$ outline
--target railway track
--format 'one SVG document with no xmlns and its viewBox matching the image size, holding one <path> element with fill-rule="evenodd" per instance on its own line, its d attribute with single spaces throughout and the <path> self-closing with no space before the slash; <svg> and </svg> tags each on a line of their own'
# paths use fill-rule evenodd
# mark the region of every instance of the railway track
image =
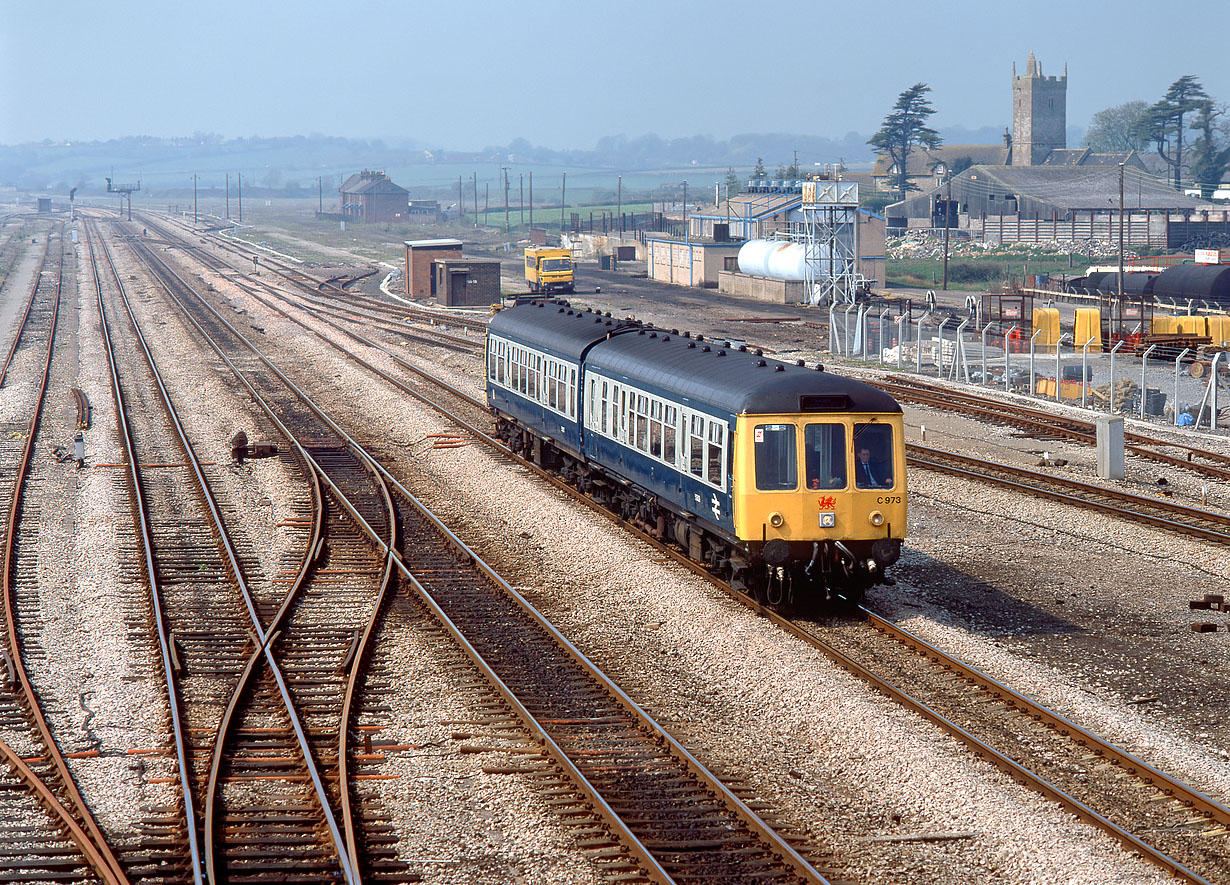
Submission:
<svg viewBox="0 0 1230 885">
<path fill-rule="evenodd" d="M 363 824 L 373 843 L 363 842 L 369 882 L 415 881 L 377 837 L 379 822 L 370 811 L 353 811 L 349 768 L 338 773 L 338 760 L 348 758 L 341 717 L 363 710 L 352 676 L 356 633 L 372 620 L 388 581 L 388 570 L 326 490 L 321 490 L 315 471 L 291 452 L 287 466 L 304 474 L 296 486 L 307 490 L 296 503 L 284 572 L 261 591 L 243 579 L 250 570 L 234 550 L 195 455 L 185 437 L 127 300 L 122 298 L 138 351 L 143 353 L 208 510 L 213 538 L 202 538 L 207 560 L 240 592 L 228 594 L 222 610 L 213 598 L 216 617 L 187 623 L 159 640 L 171 659 L 166 679 L 174 685 L 174 670 L 187 669 L 185 708 L 193 722 L 181 740 L 193 762 L 181 764 L 188 816 L 187 835 L 200 846 L 193 867 L 211 881 L 322 880 L 360 881 L 354 862 L 360 843 L 355 826 Z M 333 459 L 336 476 L 345 474 L 346 453 L 328 439 L 315 439 L 312 448 L 319 460 Z M 192 693 L 192 678 L 204 678 L 215 694 Z M 168 584 L 161 557 L 154 557 L 149 570 Z M 199 567 L 200 559 L 189 551 L 171 561 Z M 165 618 L 190 617 L 190 607 L 179 606 Z M 366 472 L 352 463 L 349 474 L 361 474 L 372 485 Z M 171 578 L 173 587 L 194 582 Z"/>
<path fill-rule="evenodd" d="M 2 599 L 5 639 L 3 662 L 6 685 L 15 690 L 0 697 L 0 723 L 8 740 L 0 742 L 0 752 L 8 771 L 1 780 L 9 790 L 0 823 L 6 844 L 21 846 L 21 854 L 0 867 L 8 881 L 42 882 L 51 879 L 98 880 L 109 883 L 127 883 L 127 878 L 74 779 L 67 754 L 55 741 L 55 730 L 38 692 L 39 674 L 35 668 L 45 662 L 37 647 L 41 618 L 37 548 L 38 511 L 30 502 L 41 476 L 32 459 L 41 431 L 44 442 L 53 429 L 44 429 L 42 420 L 53 364 L 66 266 L 62 226 L 56 263 L 50 269 L 45 266 L 50 242 L 36 273 L 22 325 L 11 347 L 9 361 L 21 377 L 34 379 L 28 407 L 29 421 L 21 431 L 10 431 L 1 445 L 4 471 L 12 480 L 3 487 L 5 548 Z"/>
<path fill-rule="evenodd" d="M 1017 428 L 1040 437 L 1067 439 L 1086 445 L 1096 445 L 1096 428 L 1093 423 L 1016 403 L 1010 403 L 926 383 L 916 379 L 891 376 L 887 379 L 867 381 L 902 401 L 911 402 L 944 411 L 961 413 L 987 421 Z M 1145 460 L 1223 480 L 1230 479 L 1230 456 L 1189 445 L 1131 432 L 1124 432 L 1126 452 Z"/>
<path fill-rule="evenodd" d="M 390 545 L 377 525 L 369 524 L 356 503 L 347 508 L 368 537 L 401 573 L 403 586 L 411 587 L 500 695 L 501 701 L 534 737 L 538 750 L 577 795 L 565 799 L 564 814 L 589 816 L 602 834 L 585 840 L 585 849 L 598 852 L 613 875 L 637 877 L 643 873 L 652 881 L 742 881 L 754 876 L 763 881 L 824 881 L 820 874 L 737 796 L 717 780 L 590 663 L 352 439 L 347 448 L 388 484 L 403 533 Z M 252 373 L 240 365 L 259 352 L 202 299 L 184 289 L 177 301 L 266 411 L 291 442 L 298 439 L 305 429 L 291 426 L 307 412 L 316 417 L 311 433 L 342 430 L 270 363 L 258 356 L 267 369 Z M 345 499 L 329 465 L 316 459 L 302 442 L 293 442 L 313 464 L 324 483 Z M 280 392 L 259 379 L 272 373 L 283 381 Z"/>
</svg>

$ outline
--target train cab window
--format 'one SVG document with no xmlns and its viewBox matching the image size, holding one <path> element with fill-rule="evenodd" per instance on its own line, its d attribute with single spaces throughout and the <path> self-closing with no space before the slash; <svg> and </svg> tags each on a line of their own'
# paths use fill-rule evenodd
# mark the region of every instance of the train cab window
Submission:
<svg viewBox="0 0 1230 885">
<path fill-rule="evenodd" d="M 890 425 L 877 423 L 855 424 L 854 435 L 854 449 L 855 459 L 854 466 L 856 486 L 862 489 L 888 489 L 894 487 L 893 466 L 893 446 L 892 429 Z"/>
<path fill-rule="evenodd" d="M 723 475 L 725 434 L 726 428 L 723 424 L 711 421 L 709 425 L 709 442 L 707 450 L 707 477 L 709 483 L 720 488 L 723 486 Z"/>
<path fill-rule="evenodd" d="M 692 474 L 700 479 L 704 477 L 704 418 L 693 415 L 690 420 L 691 426 L 689 439 L 690 463 L 689 467 Z"/>
<path fill-rule="evenodd" d="M 756 487 L 760 491 L 770 491 L 793 490 L 797 488 L 797 455 L 796 426 L 791 424 L 755 425 L 754 432 L 754 455 Z"/>
<path fill-rule="evenodd" d="M 804 429 L 804 454 L 806 487 L 813 490 L 826 489 L 844 489 L 847 485 L 847 464 L 846 427 L 841 424 L 807 424 Z"/>
</svg>

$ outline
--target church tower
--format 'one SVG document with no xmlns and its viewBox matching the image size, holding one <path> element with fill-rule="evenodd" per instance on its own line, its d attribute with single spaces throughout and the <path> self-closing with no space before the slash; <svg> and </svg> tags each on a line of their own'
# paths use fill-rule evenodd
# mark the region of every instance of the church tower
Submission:
<svg viewBox="0 0 1230 885">
<path fill-rule="evenodd" d="M 1063 77 L 1044 77 L 1032 51 L 1027 58 L 1025 75 L 1019 77 L 1013 63 L 1013 128 L 1011 164 L 1015 166 L 1041 165 L 1052 150 L 1066 148 L 1066 100 L 1067 70 L 1065 65 Z"/>
</svg>

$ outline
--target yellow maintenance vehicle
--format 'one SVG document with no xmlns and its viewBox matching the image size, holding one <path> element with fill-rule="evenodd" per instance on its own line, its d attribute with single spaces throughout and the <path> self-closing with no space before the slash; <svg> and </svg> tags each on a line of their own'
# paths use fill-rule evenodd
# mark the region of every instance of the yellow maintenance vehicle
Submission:
<svg viewBox="0 0 1230 885">
<path fill-rule="evenodd" d="M 557 292 L 574 292 L 574 277 L 572 251 L 566 248 L 530 247 L 525 250 L 525 276 L 531 292 L 535 294 Z"/>
</svg>

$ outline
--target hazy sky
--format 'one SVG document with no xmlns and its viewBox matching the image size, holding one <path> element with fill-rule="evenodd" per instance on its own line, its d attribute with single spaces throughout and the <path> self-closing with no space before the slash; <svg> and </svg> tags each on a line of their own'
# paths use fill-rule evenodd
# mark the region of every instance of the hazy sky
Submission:
<svg viewBox="0 0 1230 885">
<path fill-rule="evenodd" d="M 604 134 L 725 137 L 745 132 L 786 132 L 839 138 L 849 131 L 873 133 L 901 90 L 921 80 L 931 86 L 937 127 L 1010 124 L 1010 75 L 1032 49 L 1048 75 L 1068 70 L 1068 124 L 1083 127 L 1098 109 L 1135 99 L 1154 101 L 1182 74 L 1195 74 L 1215 99 L 1230 103 L 1230 68 L 1222 45 L 1207 38 L 1230 32 L 1230 2 L 1193 0 L 1172 7 L 1154 2 L 947 2 L 690 2 L 473 2 L 466 0 L 415 2 L 213 0 L 196 3 L 132 0 L 0 0 L 0 142 L 103 139 L 138 134 L 169 136 L 211 131 L 226 136 L 321 134 L 361 137 L 413 138 L 432 145 L 471 150 L 521 137 L 552 147 L 590 147 Z"/>
</svg>

